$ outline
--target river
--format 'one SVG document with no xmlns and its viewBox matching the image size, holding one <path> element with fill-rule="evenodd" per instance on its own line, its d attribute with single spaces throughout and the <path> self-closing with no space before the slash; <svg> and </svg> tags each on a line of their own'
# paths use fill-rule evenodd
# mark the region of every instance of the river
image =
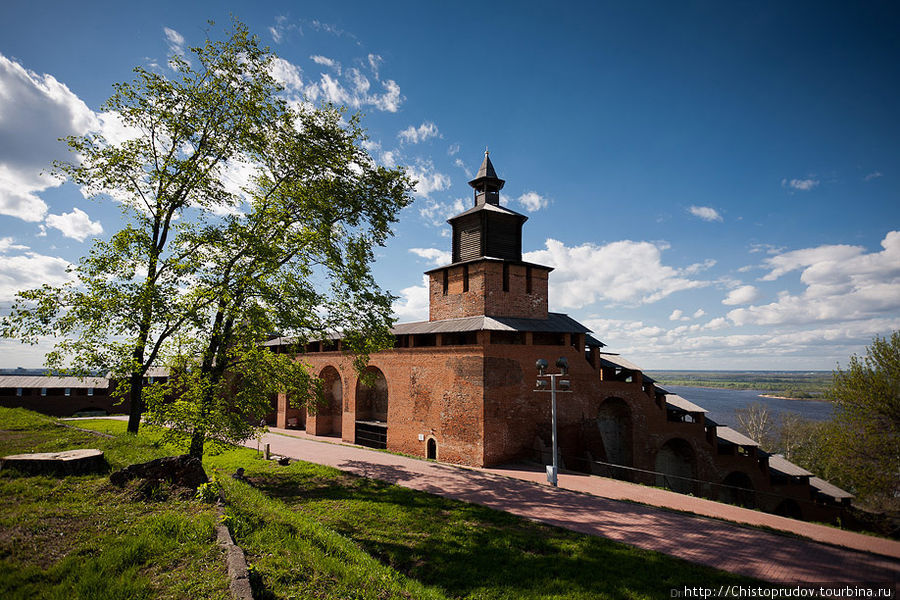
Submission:
<svg viewBox="0 0 900 600">
<path fill-rule="evenodd" d="M 832 406 L 830 402 L 811 400 L 796 400 L 762 397 L 760 391 L 750 390 L 738 390 L 714 388 L 704 388 L 670 385 L 660 385 L 667 391 L 677 394 L 706 409 L 708 417 L 717 423 L 735 428 L 737 422 L 734 411 L 756 402 L 765 404 L 773 413 L 792 412 L 800 414 L 804 418 L 820 421 L 828 420 L 832 413 Z"/>
</svg>

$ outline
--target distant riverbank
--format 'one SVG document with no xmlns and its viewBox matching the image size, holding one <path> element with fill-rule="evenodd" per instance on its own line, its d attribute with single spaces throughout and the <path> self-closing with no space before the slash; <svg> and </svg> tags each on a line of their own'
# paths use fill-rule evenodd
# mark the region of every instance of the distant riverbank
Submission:
<svg viewBox="0 0 900 600">
<path fill-rule="evenodd" d="M 660 386 L 685 386 L 699 388 L 754 391 L 760 394 L 777 398 L 800 400 L 824 401 L 824 394 L 832 380 L 832 373 L 825 371 L 806 371 L 802 372 L 788 371 L 651 371 L 646 374 L 655 379 Z"/>
<path fill-rule="evenodd" d="M 667 391 L 678 394 L 705 409 L 708 418 L 723 425 L 735 426 L 737 422 L 735 411 L 756 403 L 762 403 L 773 413 L 795 413 L 804 418 L 824 422 L 832 417 L 832 403 L 825 400 L 780 398 L 766 395 L 757 390 L 740 390 L 706 387 L 663 385 Z"/>
</svg>

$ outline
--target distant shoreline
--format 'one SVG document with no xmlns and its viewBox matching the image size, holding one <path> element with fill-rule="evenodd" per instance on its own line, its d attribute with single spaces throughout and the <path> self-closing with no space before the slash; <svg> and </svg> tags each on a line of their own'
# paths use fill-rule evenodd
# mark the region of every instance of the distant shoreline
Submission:
<svg viewBox="0 0 900 600">
<path fill-rule="evenodd" d="M 758 396 L 771 399 L 776 399 L 802 401 L 831 402 L 823 396 L 809 397 L 797 397 L 780 395 L 776 392 L 767 392 L 763 390 L 748 388 L 740 388 L 730 387 L 723 385 L 704 385 L 692 384 L 681 382 L 668 384 L 659 380 L 658 384 L 664 388 L 667 386 L 688 387 L 701 389 L 752 392 L 756 392 Z"/>
</svg>

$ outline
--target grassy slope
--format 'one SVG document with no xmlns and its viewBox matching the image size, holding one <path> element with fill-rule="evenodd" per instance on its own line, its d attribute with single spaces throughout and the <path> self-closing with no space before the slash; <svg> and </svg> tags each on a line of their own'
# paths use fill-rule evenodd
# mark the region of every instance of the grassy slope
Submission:
<svg viewBox="0 0 900 600">
<path fill-rule="evenodd" d="M 133 598 L 212 599 L 227 597 L 227 581 L 222 552 L 214 543 L 213 534 L 217 516 L 213 507 L 172 495 L 166 502 L 134 501 L 132 488 L 119 489 L 109 484 L 105 474 L 63 477 L 49 476 L 21 476 L 6 468 L 0 474 L 0 598 L 31 600 L 35 598 L 96 600 Z M 0 455 L 90 447 L 102 449 L 113 469 L 169 453 L 147 441 L 122 438 L 109 440 L 56 425 L 52 419 L 20 409 L 0 409 Z"/>
<path fill-rule="evenodd" d="M 216 474 L 229 503 L 228 518 L 236 539 L 248 555 L 257 600 L 297 597 L 328 598 L 496 598 L 500 599 L 559 598 L 669 598 L 670 589 L 702 583 L 711 585 L 746 583 L 750 580 L 695 565 L 663 555 L 525 520 L 509 514 L 355 476 L 327 467 L 297 461 L 286 468 L 258 459 L 254 450 L 235 449 L 204 459 L 208 471 Z M 118 434 L 125 423 L 97 421 L 77 424 Z M 228 475 L 243 466 L 250 484 L 236 481 Z"/>
</svg>

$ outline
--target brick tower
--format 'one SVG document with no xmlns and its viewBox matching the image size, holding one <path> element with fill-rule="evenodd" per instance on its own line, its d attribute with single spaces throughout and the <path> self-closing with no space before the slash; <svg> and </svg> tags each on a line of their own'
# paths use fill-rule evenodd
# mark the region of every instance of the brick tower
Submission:
<svg viewBox="0 0 900 600">
<path fill-rule="evenodd" d="M 448 220 L 452 228 L 452 264 L 426 272 L 430 279 L 430 321 L 479 316 L 488 316 L 539 319 L 548 318 L 548 276 L 552 268 L 522 261 L 522 227 L 527 217 L 500 205 L 500 191 L 506 181 L 498 177 L 487 152 L 476 176 L 469 184 L 474 190 L 474 207 Z"/>
</svg>

